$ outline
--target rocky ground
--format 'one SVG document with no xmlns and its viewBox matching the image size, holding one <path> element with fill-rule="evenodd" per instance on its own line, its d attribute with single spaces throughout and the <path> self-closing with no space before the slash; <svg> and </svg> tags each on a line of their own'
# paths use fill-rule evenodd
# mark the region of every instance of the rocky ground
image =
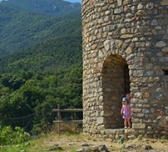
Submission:
<svg viewBox="0 0 168 152">
<path fill-rule="evenodd" d="M 115 140 L 99 138 L 84 136 L 68 136 L 60 135 L 59 137 L 51 139 L 49 139 L 43 144 L 48 145 L 48 150 L 51 151 L 55 151 L 58 149 L 60 149 L 60 151 L 69 152 L 121 152 L 119 151 L 124 152 L 168 152 L 168 140 L 164 139 L 148 139 L 146 138 L 123 141 L 123 144 L 120 144 L 120 140 Z"/>
</svg>

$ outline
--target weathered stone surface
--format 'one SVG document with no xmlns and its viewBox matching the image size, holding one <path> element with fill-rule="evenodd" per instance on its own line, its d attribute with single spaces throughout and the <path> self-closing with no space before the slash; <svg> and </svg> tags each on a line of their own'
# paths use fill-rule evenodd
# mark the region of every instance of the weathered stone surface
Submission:
<svg viewBox="0 0 168 152">
<path fill-rule="evenodd" d="M 130 135 L 134 134 L 134 130 L 132 129 L 125 129 L 124 132 L 126 135 Z"/>
<path fill-rule="evenodd" d="M 155 46 L 158 47 L 165 47 L 166 45 L 167 44 L 163 41 L 158 41 L 160 42 L 157 42 Z"/>
<path fill-rule="evenodd" d="M 145 11 L 143 10 L 139 10 L 137 13 L 137 15 L 141 16 L 144 15 L 145 15 Z"/>
<path fill-rule="evenodd" d="M 154 26 L 158 25 L 158 21 L 155 19 L 156 20 L 152 20 L 151 25 Z"/>
<path fill-rule="evenodd" d="M 168 0 L 162 0 L 161 3 L 161 5 L 168 5 Z"/>
<path fill-rule="evenodd" d="M 168 52 L 168 47 L 165 47 L 161 50 L 164 52 Z"/>
<path fill-rule="evenodd" d="M 142 109 L 142 113 L 149 113 L 150 112 L 149 109 Z"/>
<path fill-rule="evenodd" d="M 98 117 L 97 120 L 97 124 L 103 124 L 104 121 L 104 117 Z"/>
<path fill-rule="evenodd" d="M 153 9 L 154 5 L 155 4 L 151 2 L 147 4 L 146 7 L 148 9 Z"/>
<path fill-rule="evenodd" d="M 158 125 L 162 127 L 164 127 L 168 129 L 168 120 L 166 116 L 163 116 L 160 118 L 159 119 Z"/>
<path fill-rule="evenodd" d="M 145 129 L 146 125 L 142 123 L 133 123 L 132 126 L 133 129 Z"/>
<path fill-rule="evenodd" d="M 131 140 L 135 139 L 137 137 L 134 135 L 128 135 L 128 138 Z"/>
<path fill-rule="evenodd" d="M 104 42 L 105 50 L 108 51 L 110 47 L 110 46 L 109 42 L 111 41 L 107 40 Z"/>
<path fill-rule="evenodd" d="M 139 3 L 137 8 L 140 9 L 144 9 L 144 7 L 143 3 Z"/>
<path fill-rule="evenodd" d="M 128 38 L 132 38 L 134 36 L 131 34 L 124 34 L 126 35 L 122 35 L 121 38 L 125 39 Z"/>
</svg>

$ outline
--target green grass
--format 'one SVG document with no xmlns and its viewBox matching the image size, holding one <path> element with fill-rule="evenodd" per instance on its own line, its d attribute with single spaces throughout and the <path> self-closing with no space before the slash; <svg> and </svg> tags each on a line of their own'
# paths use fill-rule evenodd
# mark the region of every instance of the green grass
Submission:
<svg viewBox="0 0 168 152">
<path fill-rule="evenodd" d="M 73 147 L 71 152 L 76 152 L 77 148 L 74 147 L 74 149 Z"/>
<path fill-rule="evenodd" d="M 23 150 L 26 152 L 28 151 L 26 149 L 28 148 L 27 145 L 23 144 L 17 144 L 19 145 L 5 146 L 0 148 L 0 152 L 19 152 Z"/>
<path fill-rule="evenodd" d="M 78 134 L 67 132 L 63 132 L 65 133 L 61 133 L 61 135 L 55 134 L 57 133 L 44 134 L 40 136 L 41 137 L 35 140 L 31 140 L 28 142 L 20 144 L 15 145 L 7 146 L 0 147 L 0 152 L 22 152 L 20 151 L 24 150 L 24 152 L 45 152 L 50 150 L 48 149 L 55 147 L 57 144 L 57 142 L 59 146 L 61 146 L 61 149 L 56 149 L 55 152 L 63 152 L 68 150 L 70 152 L 75 152 L 77 149 L 77 147 L 74 147 L 74 145 L 69 146 L 68 144 L 66 145 L 62 145 L 64 143 L 71 142 L 74 140 L 77 142 L 81 142 L 82 138 L 83 140 L 83 136 L 82 134 Z M 61 142 L 62 139 L 65 139 L 65 142 L 63 141 Z"/>
</svg>

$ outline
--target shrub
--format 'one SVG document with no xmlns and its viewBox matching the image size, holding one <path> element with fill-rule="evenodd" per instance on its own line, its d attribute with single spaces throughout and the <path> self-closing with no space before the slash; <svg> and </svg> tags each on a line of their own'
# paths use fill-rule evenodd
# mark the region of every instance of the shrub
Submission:
<svg viewBox="0 0 168 152">
<path fill-rule="evenodd" d="M 142 138 L 142 135 L 139 135 L 138 138 L 140 140 L 142 140 L 143 136 Z"/>
<path fill-rule="evenodd" d="M 30 138 L 30 134 L 29 134 L 26 132 L 25 132 L 23 128 L 17 127 L 16 126 L 13 130 L 11 126 L 6 126 L 2 128 L 0 132 L 0 145 L 6 145 L 17 144 L 25 142 L 29 140 Z"/>
</svg>

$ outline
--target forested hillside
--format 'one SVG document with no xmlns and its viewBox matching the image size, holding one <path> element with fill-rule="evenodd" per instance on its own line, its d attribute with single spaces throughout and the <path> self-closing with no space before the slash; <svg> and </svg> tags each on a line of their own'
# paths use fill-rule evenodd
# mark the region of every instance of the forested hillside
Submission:
<svg viewBox="0 0 168 152">
<path fill-rule="evenodd" d="M 0 43 L 0 126 L 10 125 L 13 127 L 18 126 L 22 127 L 27 131 L 37 134 L 48 129 L 56 115 L 50 111 L 59 104 L 60 104 L 62 108 L 82 108 L 82 47 L 81 24 L 81 13 L 65 15 L 57 17 L 37 13 L 24 10 L 23 6 L 18 6 L 18 9 L 0 5 L 0 11 L 1 9 L 0 17 L 1 21 L 0 26 L 0 36 L 1 34 Z M 41 2 L 51 2 L 47 0 L 45 0 Z M 82 118 L 81 113 L 77 117 Z M 11 2 L 16 2 L 15 0 L 11 0 Z"/>
<path fill-rule="evenodd" d="M 73 35 L 69 35 L 62 37 L 49 39 L 42 42 L 29 47 L 26 49 L 15 52 L 10 54 L 6 56 L 1 56 L 0 59 L 0 72 L 1 74 L 8 73 L 15 73 L 21 69 L 25 71 L 26 71 L 30 70 L 35 72 L 52 73 L 59 69 L 64 69 L 68 68 L 72 66 L 82 66 L 81 44 L 82 42 L 80 32 L 81 31 L 77 31 L 77 33 Z"/>
<path fill-rule="evenodd" d="M 27 47 L 35 44 L 42 41 L 52 38 L 60 37 L 64 35 L 72 35 L 76 33 L 76 31 L 81 31 L 81 17 L 80 13 L 71 15 L 56 17 L 44 15 L 32 13 L 33 12 L 20 11 L 6 7 L 0 5 L 0 12 L 1 10 L 0 17 L 1 22 L 0 25 L 0 55 L 5 55 L 10 53 L 11 52 L 17 51 L 23 49 Z"/>
<path fill-rule="evenodd" d="M 82 12 L 81 11 L 81 4 L 79 3 L 72 3 L 61 0 L 5 0 L 1 2 L 1 3 L 2 6 L 6 6 L 14 9 L 19 10 L 31 12 L 33 12 L 46 15 L 55 16 L 60 16 L 73 14 Z"/>
</svg>

